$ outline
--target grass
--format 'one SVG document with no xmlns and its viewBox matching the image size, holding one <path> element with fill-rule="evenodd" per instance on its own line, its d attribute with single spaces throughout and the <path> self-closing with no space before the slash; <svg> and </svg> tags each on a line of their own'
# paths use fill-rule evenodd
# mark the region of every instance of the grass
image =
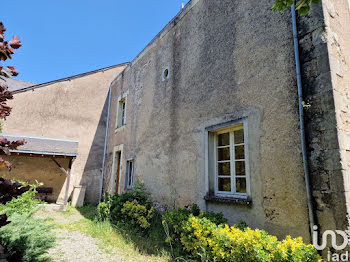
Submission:
<svg viewBox="0 0 350 262">
<path fill-rule="evenodd" d="M 50 223 L 56 224 L 57 228 L 69 231 L 77 231 L 99 240 L 97 243 L 98 247 L 106 253 L 112 255 L 117 254 L 129 258 L 133 261 L 170 261 L 172 260 L 169 254 L 165 248 L 161 247 L 162 238 L 159 239 L 159 232 L 147 239 L 145 239 L 124 227 L 120 228 L 116 228 L 107 221 L 100 222 L 95 219 L 96 211 L 96 206 L 85 206 L 77 209 L 72 207 L 68 207 L 66 212 L 58 212 L 50 213 L 49 215 L 52 219 Z M 39 212 L 39 216 L 46 215 Z"/>
</svg>

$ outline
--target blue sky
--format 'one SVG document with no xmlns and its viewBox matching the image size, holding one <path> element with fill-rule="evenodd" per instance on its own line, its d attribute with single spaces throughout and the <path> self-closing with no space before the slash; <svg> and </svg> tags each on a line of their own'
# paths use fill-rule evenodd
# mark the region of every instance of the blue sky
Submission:
<svg viewBox="0 0 350 262">
<path fill-rule="evenodd" d="M 13 35 L 18 35 L 21 39 L 23 45 L 10 60 L 3 65 L 14 65 L 20 73 L 17 79 L 41 83 L 129 61 L 133 59 L 172 18 L 181 10 L 181 0 L 98 0 L 18 0 L 14 3 L 8 0 L 1 3 L 1 16 L 0 21 L 4 22 L 6 28 L 5 37 L 10 40 Z M 189 1 L 184 0 L 185 4 Z"/>
</svg>

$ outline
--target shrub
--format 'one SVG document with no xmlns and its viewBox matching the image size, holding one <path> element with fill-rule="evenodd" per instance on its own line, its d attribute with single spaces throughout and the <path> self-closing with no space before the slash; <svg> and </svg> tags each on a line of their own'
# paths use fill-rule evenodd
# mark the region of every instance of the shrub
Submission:
<svg viewBox="0 0 350 262">
<path fill-rule="evenodd" d="M 154 213 L 154 208 L 152 207 L 150 202 L 148 202 L 144 205 L 140 204 L 137 200 L 131 201 L 133 202 L 128 201 L 124 204 L 122 209 L 121 212 L 123 215 L 123 221 L 127 221 L 132 225 L 140 228 L 144 230 L 150 227 L 150 222 L 153 217 Z"/>
<path fill-rule="evenodd" d="M 150 201 L 146 192 L 143 184 L 139 183 L 135 183 L 134 189 L 132 191 L 114 195 L 106 195 L 103 202 L 99 203 L 97 218 L 101 221 L 106 220 L 110 220 L 112 224 L 116 225 L 125 224 L 125 225 L 130 224 L 134 229 L 138 229 L 144 231 L 150 227 L 151 220 L 154 214 L 154 210 L 151 205 L 151 201 Z"/>
<path fill-rule="evenodd" d="M 119 195 L 117 194 L 113 196 L 112 197 L 111 209 L 110 214 L 111 222 L 114 224 L 125 221 L 125 217 L 121 212 L 123 208 L 125 203 L 129 201 L 130 202 L 137 200 L 139 204 L 146 205 L 144 204 L 150 203 L 144 188 L 144 184 L 136 183 L 133 190 L 132 191 L 123 193 Z"/>
<path fill-rule="evenodd" d="M 299 261 L 308 262 L 314 262 L 321 261 L 316 249 L 311 245 L 307 245 L 303 243 L 301 238 L 293 239 L 289 236 L 282 242 L 278 241 L 276 237 L 268 234 L 264 231 L 247 228 L 243 231 L 239 229 L 235 226 L 231 227 L 227 225 L 216 225 L 206 218 L 201 218 L 190 216 L 184 227 L 184 231 L 180 238 L 185 250 L 194 258 L 204 261 L 224 261 L 247 262 L 295 262 Z"/>
<path fill-rule="evenodd" d="M 222 213 L 208 212 L 201 212 L 198 217 L 201 218 L 206 218 L 212 222 L 217 225 L 224 224 L 226 224 L 228 222 L 226 218 L 224 217 Z"/>
<path fill-rule="evenodd" d="M 41 203 L 41 201 L 35 198 L 36 192 L 37 194 L 36 188 L 42 184 L 36 183 L 38 184 L 26 186 L 28 185 L 19 186 L 19 191 L 23 187 L 26 191 L 23 193 L 13 198 L 8 202 L 5 204 L 0 204 L 0 214 L 2 213 L 6 213 L 6 215 L 10 216 L 15 213 L 20 214 L 31 212 L 37 205 Z"/>
<path fill-rule="evenodd" d="M 0 229 L 0 244 L 4 247 L 7 260 L 10 262 L 24 261 L 22 262 L 36 262 L 47 261 L 45 254 L 49 248 L 54 247 L 55 235 L 51 230 L 51 226 L 47 225 L 43 219 L 33 218 L 32 216 L 33 212 L 29 213 L 23 214 L 14 214 L 9 217 L 11 223 L 1 228 Z"/>
<path fill-rule="evenodd" d="M 107 194 L 106 196 L 105 194 L 103 201 L 98 204 L 97 209 L 97 220 L 100 221 L 109 221 L 110 219 L 111 213 L 111 209 L 113 197 L 111 195 Z"/>
<path fill-rule="evenodd" d="M 1 213 L 4 213 L 5 206 L 4 205 L 12 200 L 12 199 L 17 197 L 22 194 L 28 190 L 29 190 L 29 186 L 22 186 L 22 184 L 17 182 L 13 182 L 9 180 L 5 180 L 4 178 L 0 177 L 0 227 L 7 225 L 9 223 L 7 220 L 7 215 Z"/>
<path fill-rule="evenodd" d="M 187 209 L 183 208 L 179 208 L 174 210 L 170 210 L 164 213 L 162 217 L 163 223 L 167 229 L 168 232 L 166 232 L 168 236 L 167 237 L 166 242 L 171 243 L 180 243 L 181 235 L 182 231 L 183 233 L 183 228 L 186 222 L 191 214 L 191 211 Z"/>
<path fill-rule="evenodd" d="M 190 216 L 197 216 L 201 218 L 206 218 L 215 224 L 218 225 L 227 223 L 227 219 L 223 215 L 222 213 L 206 212 L 201 212 L 198 206 L 195 204 L 187 208 L 179 208 L 174 210 L 170 210 L 165 213 L 162 218 L 165 225 L 168 236 L 166 240 L 169 243 L 180 243 L 181 235 L 183 233 L 184 227 L 188 220 Z"/>
</svg>

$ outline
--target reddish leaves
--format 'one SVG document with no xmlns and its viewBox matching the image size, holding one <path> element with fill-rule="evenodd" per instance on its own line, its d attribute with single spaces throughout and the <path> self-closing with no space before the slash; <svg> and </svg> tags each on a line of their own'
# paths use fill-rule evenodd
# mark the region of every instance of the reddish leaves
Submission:
<svg viewBox="0 0 350 262">
<path fill-rule="evenodd" d="M 4 23 L 0 22 L 0 34 L 3 34 L 6 30 L 6 29 L 3 24 Z"/>
<path fill-rule="evenodd" d="M 5 204 L 10 201 L 14 198 L 16 198 L 21 195 L 25 192 L 29 190 L 29 186 L 24 187 L 21 183 L 15 182 L 10 181 L 0 177 L 0 204 Z M 8 223 L 6 214 L 1 214 L 0 217 L 0 227 L 7 225 Z"/>
<path fill-rule="evenodd" d="M 16 150 L 17 148 L 18 147 L 25 144 L 27 142 L 24 140 L 12 141 L 8 141 L 6 138 L 0 137 L 0 154 L 2 154 L 11 155 L 10 150 Z M 5 161 L 1 156 L 0 159 L 0 168 L 6 168 L 10 170 L 11 170 L 12 166 L 8 161 Z"/>
<path fill-rule="evenodd" d="M 7 41 L 3 41 L 5 42 L 0 43 L 0 60 L 4 61 L 8 59 L 10 59 L 13 57 L 10 55 L 14 54 L 14 51 L 11 46 L 9 46 Z"/>
<path fill-rule="evenodd" d="M 17 49 L 21 47 L 23 45 L 22 44 L 19 37 L 17 36 L 13 36 L 12 40 L 9 42 L 5 41 L 4 34 L 4 33 L 6 30 L 6 29 L 1 21 L 0 24 L 0 60 L 4 61 L 8 59 L 11 59 L 11 55 L 14 54 L 14 50 L 12 49 Z"/>
<path fill-rule="evenodd" d="M 15 53 L 13 49 L 17 49 L 22 46 L 21 42 L 18 36 L 14 36 L 10 42 L 5 41 L 4 37 L 4 33 L 6 29 L 1 21 L 0 24 L 0 61 L 4 61 L 8 59 L 11 59 L 11 55 Z M 12 94 L 8 90 L 4 83 L 0 82 L 0 119 L 6 119 L 6 117 L 10 115 L 11 111 L 11 107 L 8 106 L 6 101 L 13 98 Z M 23 145 L 25 142 L 24 140 L 14 141 L 9 141 L 6 139 L 0 137 L 0 154 L 10 155 L 10 150 L 15 150 L 19 146 Z M 2 77 L 8 78 L 9 77 L 18 75 L 17 69 L 13 66 L 9 66 L 5 68 L 0 65 L 0 79 L 5 80 Z M 7 161 L 0 157 L 0 168 L 5 167 L 11 170 L 11 164 Z M 0 200 L 3 198 L 0 190 Z"/>
<path fill-rule="evenodd" d="M 9 42 L 9 44 L 12 48 L 17 49 L 21 47 L 22 45 L 22 44 L 19 37 L 17 36 L 13 36 L 12 40 Z"/>
<path fill-rule="evenodd" d="M 13 183 L 9 180 L 6 180 L 0 177 L 0 204 L 4 204 L 7 202 L 29 190 L 29 187 L 22 187 L 22 185 L 18 183 Z M 21 47 L 21 43 L 19 37 L 15 36 L 12 39 L 9 43 L 4 39 L 4 33 L 6 29 L 1 21 L 0 24 L 0 61 L 4 61 L 8 59 L 11 59 L 11 55 L 15 53 L 13 49 L 17 49 Z M 12 94 L 8 90 L 4 84 L 0 82 L 0 119 L 4 119 L 10 115 L 11 109 L 6 103 L 6 101 L 13 98 Z M 0 154 L 10 155 L 10 150 L 14 150 L 18 147 L 26 143 L 25 140 L 9 141 L 5 138 L 0 138 Z M 8 77 L 15 76 L 19 75 L 15 67 L 9 66 L 6 68 L 0 65 L 0 76 Z M 6 168 L 11 171 L 11 165 L 12 164 L 0 157 L 0 168 Z M 4 226 L 9 223 L 6 214 L 0 214 L 0 227 Z M 0 80 L 5 80 L 1 77 L 0 77 Z"/>
<path fill-rule="evenodd" d="M 3 24 L 4 23 L 0 22 L 0 42 L 3 42 L 4 40 L 4 35 L 3 35 L 6 30 L 6 29 Z"/>
<path fill-rule="evenodd" d="M 17 69 L 16 68 L 12 66 L 8 66 L 7 68 L 11 71 L 12 75 L 13 76 L 17 76 L 18 74 Z"/>
</svg>

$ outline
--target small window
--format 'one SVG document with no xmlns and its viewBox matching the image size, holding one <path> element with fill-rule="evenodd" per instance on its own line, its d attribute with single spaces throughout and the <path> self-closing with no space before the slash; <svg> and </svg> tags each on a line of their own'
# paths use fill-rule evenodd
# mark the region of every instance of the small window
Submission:
<svg viewBox="0 0 350 262">
<path fill-rule="evenodd" d="M 215 194 L 224 196 L 245 195 L 249 193 L 248 173 L 247 148 L 247 139 L 243 123 L 217 130 L 213 132 L 214 140 L 213 156 L 211 158 L 213 162 L 214 173 Z"/>
<path fill-rule="evenodd" d="M 162 80 L 164 81 L 168 79 L 170 74 L 169 67 L 167 67 L 163 69 L 162 76 Z"/>
<path fill-rule="evenodd" d="M 121 105 L 120 104 L 121 110 L 121 126 L 125 125 L 125 99 L 124 99 L 120 101 Z"/>
<path fill-rule="evenodd" d="M 134 165 L 134 160 L 129 160 L 127 161 L 126 174 L 126 189 L 132 189 L 134 184 L 134 178 L 135 174 Z"/>
<path fill-rule="evenodd" d="M 118 103 L 117 118 L 116 128 L 118 128 L 124 126 L 126 123 L 126 97 L 124 97 L 120 99 Z"/>
</svg>

